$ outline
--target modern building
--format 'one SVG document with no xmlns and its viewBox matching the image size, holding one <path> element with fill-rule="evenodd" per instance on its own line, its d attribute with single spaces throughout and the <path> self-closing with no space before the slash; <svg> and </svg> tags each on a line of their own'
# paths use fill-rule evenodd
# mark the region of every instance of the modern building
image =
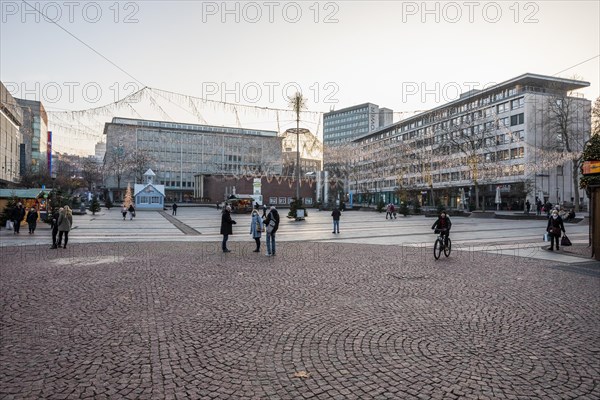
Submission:
<svg viewBox="0 0 600 400">
<path fill-rule="evenodd" d="M 22 99 L 16 99 L 17 104 L 21 107 L 23 115 L 23 124 L 21 127 L 22 139 L 21 156 L 20 160 L 21 164 L 21 175 L 29 171 L 33 172 L 37 172 L 48 169 L 48 160 L 51 159 L 51 135 L 48 131 L 48 116 L 42 103 L 38 101 Z"/>
<path fill-rule="evenodd" d="M 349 188 L 356 202 L 398 202 L 403 193 L 412 192 L 422 205 L 440 204 L 459 208 L 478 203 L 489 209 L 521 209 L 527 199 L 533 205 L 536 199 L 569 205 L 578 197 L 582 204 L 585 197 L 572 175 L 572 155 L 580 151 L 590 136 L 591 102 L 572 91 L 589 86 L 588 82 L 527 73 L 483 90 L 470 91 L 454 101 L 361 136 L 354 141 L 357 151 Z M 562 133 L 557 122 L 562 118 L 566 123 L 567 134 Z M 566 150 L 565 142 L 568 135 L 571 154 Z"/>
<path fill-rule="evenodd" d="M 22 140 L 20 129 L 23 123 L 23 115 L 15 100 L 1 81 L 0 84 L 0 179 L 0 187 L 5 187 L 18 182 L 20 175 L 20 147 Z"/>
<path fill-rule="evenodd" d="M 97 142 L 95 146 L 95 153 L 94 155 L 96 159 L 100 162 L 104 161 L 104 157 L 106 152 L 106 143 L 104 142 Z"/>
<path fill-rule="evenodd" d="M 366 103 L 334 111 L 323 114 L 323 141 L 326 146 L 331 145 L 337 145 L 351 141 L 358 137 L 369 133 L 393 123 L 393 111 L 387 108 L 380 108 L 377 104 Z"/>
<path fill-rule="evenodd" d="M 202 190 L 195 185 L 201 185 L 205 176 L 218 175 L 232 176 L 257 175 L 280 175 L 282 171 L 282 139 L 273 131 L 144 120 L 139 119 L 113 118 L 112 122 L 105 124 L 106 152 L 104 159 L 105 170 L 109 171 L 104 184 L 114 199 L 122 199 L 127 183 L 141 183 L 141 176 L 136 177 L 135 170 L 143 171 L 151 167 L 156 175 L 154 182 L 165 186 L 166 203 L 176 201 L 180 202 L 193 201 Z M 132 165 L 131 160 L 142 160 Z"/>
</svg>

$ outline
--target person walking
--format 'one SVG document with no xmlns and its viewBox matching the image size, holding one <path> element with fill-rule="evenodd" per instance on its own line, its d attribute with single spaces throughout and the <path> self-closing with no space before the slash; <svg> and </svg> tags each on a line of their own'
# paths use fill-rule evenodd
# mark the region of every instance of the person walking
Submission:
<svg viewBox="0 0 600 400">
<path fill-rule="evenodd" d="M 450 220 L 445 211 L 442 211 L 438 219 L 434 223 L 431 228 L 437 234 L 441 233 L 444 238 L 444 246 L 448 247 L 448 240 L 451 227 L 452 224 Z"/>
<path fill-rule="evenodd" d="M 12 234 L 19 234 L 20 232 L 20 225 L 25 215 L 25 211 L 22 205 L 23 204 L 19 202 L 11 211 L 11 220 L 13 221 L 14 229 L 14 233 Z"/>
<path fill-rule="evenodd" d="M 63 210 L 62 206 L 52 214 L 52 221 L 51 225 L 52 229 L 52 245 L 50 249 L 57 249 L 58 221 L 60 214 Z"/>
<path fill-rule="evenodd" d="M 551 245 L 547 250 L 552 251 L 554 250 L 554 243 L 556 243 L 556 250 L 559 251 L 559 240 L 563 233 L 565 233 L 565 230 L 562 218 L 559 215 L 558 210 L 553 210 L 547 224 L 547 231 L 550 237 Z"/>
<path fill-rule="evenodd" d="M 260 252 L 260 240 L 262 233 L 263 229 L 263 220 L 259 213 L 255 208 L 252 212 L 250 231 L 251 236 L 253 237 L 256 243 L 256 249 L 252 252 Z"/>
<path fill-rule="evenodd" d="M 333 232 L 331 233 L 338 233 L 339 235 L 339 223 L 341 214 L 340 210 L 336 207 L 333 211 L 331 215 L 333 219 Z"/>
<path fill-rule="evenodd" d="M 223 236 L 222 245 L 222 252 L 226 253 L 232 252 L 227 247 L 228 236 L 232 234 L 232 225 L 237 223 L 233 219 L 232 221 L 231 214 L 231 208 L 229 205 L 224 208 L 222 215 L 220 232 Z"/>
<path fill-rule="evenodd" d="M 393 216 L 394 219 L 396 219 L 396 209 L 394 204 L 392 202 L 390 205 L 390 212 L 391 214 L 390 219 L 392 219 L 391 217 Z"/>
<path fill-rule="evenodd" d="M 388 203 L 386 207 L 386 220 L 388 219 L 388 215 L 390 216 L 390 220 L 392 218 L 391 209 L 391 203 Z"/>
<path fill-rule="evenodd" d="M 267 214 L 267 205 L 265 204 L 263 204 L 262 208 L 263 212 L 262 217 L 263 219 L 266 218 Z"/>
<path fill-rule="evenodd" d="M 123 220 L 125 220 L 127 215 L 128 209 L 127 211 L 127 207 L 123 204 L 121 209 L 122 217 L 123 215 Z"/>
<path fill-rule="evenodd" d="M 127 210 L 128 210 L 130 216 L 130 220 L 132 220 L 135 216 L 135 209 L 133 205 L 134 204 L 130 204 Z"/>
<path fill-rule="evenodd" d="M 266 242 L 267 246 L 267 256 L 275 256 L 276 249 L 276 245 L 275 236 L 279 226 L 280 218 L 275 206 L 271 206 L 270 211 L 265 221 L 266 228 L 267 234 Z"/>
<path fill-rule="evenodd" d="M 36 228 L 38 216 L 37 210 L 36 210 L 33 206 L 27 214 L 26 221 L 28 224 L 29 230 L 29 234 L 34 234 L 34 232 Z"/>
<path fill-rule="evenodd" d="M 537 199 L 536 204 L 536 215 L 539 216 L 541 215 L 542 211 L 542 203 L 540 199 Z"/>
<path fill-rule="evenodd" d="M 59 214 L 58 223 L 58 240 L 57 247 L 61 247 L 62 240 L 63 234 L 65 238 L 63 247 L 65 250 L 68 242 L 68 235 L 72 226 L 73 220 L 72 216 L 72 212 L 69 206 L 64 206 L 63 210 Z"/>
<path fill-rule="evenodd" d="M 176 216 L 177 214 L 177 210 L 178 206 L 176 202 L 174 202 L 172 206 L 172 215 Z"/>
<path fill-rule="evenodd" d="M 530 213 L 531 205 L 529 201 L 530 200 L 526 200 L 526 204 L 525 202 L 526 208 L 526 214 L 529 214 Z"/>
</svg>

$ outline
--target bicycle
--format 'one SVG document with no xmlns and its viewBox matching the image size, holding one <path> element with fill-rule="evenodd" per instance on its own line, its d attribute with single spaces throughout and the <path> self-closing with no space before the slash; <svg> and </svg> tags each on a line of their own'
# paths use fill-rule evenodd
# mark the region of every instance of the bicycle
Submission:
<svg viewBox="0 0 600 400">
<path fill-rule="evenodd" d="M 451 239 L 448 237 L 444 238 L 443 233 L 447 232 L 444 230 L 438 230 L 439 235 L 438 236 L 434 244 L 434 256 L 436 260 L 440 258 L 442 250 L 444 251 L 444 255 L 448 258 L 451 252 Z M 447 240 L 447 246 L 444 245 L 444 240 Z"/>
</svg>

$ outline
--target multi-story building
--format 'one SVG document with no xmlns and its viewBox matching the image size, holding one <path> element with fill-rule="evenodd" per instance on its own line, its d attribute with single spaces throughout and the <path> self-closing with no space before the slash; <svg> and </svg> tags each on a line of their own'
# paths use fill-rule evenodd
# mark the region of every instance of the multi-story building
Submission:
<svg viewBox="0 0 600 400">
<path fill-rule="evenodd" d="M 337 145 L 351 141 L 360 136 L 367 134 L 385 126 L 393 123 L 393 111 L 386 108 L 380 108 L 377 104 L 365 103 L 335 111 L 328 112 L 323 115 L 323 141 L 326 146 L 333 145 Z"/>
<path fill-rule="evenodd" d="M 483 90 L 475 90 L 461 95 L 459 99 L 364 135 L 354 141 L 357 156 L 351 168 L 350 189 L 356 201 L 386 202 L 398 202 L 404 191 L 412 191 L 422 204 L 440 203 L 450 207 L 459 207 L 478 203 L 488 208 L 521 209 L 527 199 L 533 204 L 536 199 L 563 204 L 584 201 L 584 194 L 578 187 L 578 180 L 573 178 L 571 159 L 577 156 L 590 136 L 591 102 L 571 91 L 590 86 L 588 82 L 527 73 Z"/>
<path fill-rule="evenodd" d="M 23 120 L 22 111 L 4 85 L 0 81 L 0 179 L 0 187 L 4 187 L 18 182 L 20 175 L 20 145 L 22 140 L 20 130 Z"/>
<path fill-rule="evenodd" d="M 23 124 L 21 128 L 22 137 L 21 160 L 21 175 L 29 171 L 34 172 L 38 172 L 47 168 L 48 164 L 48 136 L 48 118 L 44 107 L 42 103 L 38 101 L 22 99 L 16 99 L 17 104 L 21 107 L 23 115 Z"/>
<path fill-rule="evenodd" d="M 136 177 L 135 169 L 142 173 L 150 167 L 156 175 L 154 182 L 165 185 L 166 201 L 187 201 L 199 196 L 204 197 L 196 186 L 202 185 L 205 177 L 213 175 L 241 176 L 248 175 L 280 175 L 282 171 L 282 148 L 281 139 L 275 131 L 271 131 L 189 124 L 135 119 L 113 118 L 112 122 L 105 124 L 106 146 L 104 164 L 108 173 L 106 177 L 105 185 L 113 194 L 113 199 L 121 199 L 127 184 L 141 183 L 141 177 Z M 136 157 L 142 165 L 133 165 L 129 162 Z"/>
<path fill-rule="evenodd" d="M 97 142 L 95 146 L 95 153 L 94 155 L 96 159 L 100 162 L 104 161 L 104 157 L 106 152 L 106 143 L 104 142 Z"/>
</svg>

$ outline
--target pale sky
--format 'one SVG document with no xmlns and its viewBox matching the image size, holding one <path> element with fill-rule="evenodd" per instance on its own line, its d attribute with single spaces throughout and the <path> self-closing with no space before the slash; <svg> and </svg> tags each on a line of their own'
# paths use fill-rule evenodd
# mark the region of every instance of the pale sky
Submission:
<svg viewBox="0 0 600 400">
<path fill-rule="evenodd" d="M 212 100 L 252 104 L 262 107 L 287 108 L 283 87 L 292 95 L 296 82 L 308 101 L 308 110 L 327 112 L 369 101 L 401 113 L 425 110 L 453 100 L 459 92 L 503 81 L 527 72 L 565 77 L 578 76 L 592 85 L 581 92 L 592 102 L 600 93 L 600 1 L 469 2 L 375 1 L 294 2 L 108 1 L 87 2 L 29 1 L 77 38 L 117 65 L 120 70 L 57 26 L 30 12 L 24 2 L 1 0 L 2 22 L 0 29 L 0 78 L 16 97 L 43 100 L 47 110 L 82 110 L 110 103 L 144 85 Z"/>
</svg>

